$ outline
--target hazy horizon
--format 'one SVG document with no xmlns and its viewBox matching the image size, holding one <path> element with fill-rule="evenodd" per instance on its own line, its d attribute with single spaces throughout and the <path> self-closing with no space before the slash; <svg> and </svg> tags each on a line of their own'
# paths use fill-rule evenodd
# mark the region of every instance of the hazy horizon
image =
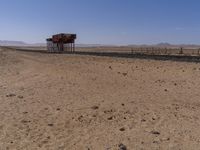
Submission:
<svg viewBox="0 0 200 150">
<path fill-rule="evenodd" d="M 153 2 L 146 0 L 127 0 L 123 1 L 119 0 L 87 0 L 83 1 L 79 0 L 59 0 L 59 3 L 52 0 L 45 0 L 41 1 L 37 0 L 0 0 L 0 16 L 1 20 L 0 29 L 0 40 L 17 41 L 23 41 L 27 43 L 45 43 L 45 39 L 53 34 L 60 33 L 76 33 L 78 37 L 77 42 L 79 44 L 95 44 L 118 45 L 125 45 L 134 44 L 138 45 L 145 44 L 156 44 L 160 43 L 181 44 L 200 44 L 200 20 L 198 20 L 200 13 L 199 7 L 200 2 L 196 0 L 156 0 Z"/>
</svg>

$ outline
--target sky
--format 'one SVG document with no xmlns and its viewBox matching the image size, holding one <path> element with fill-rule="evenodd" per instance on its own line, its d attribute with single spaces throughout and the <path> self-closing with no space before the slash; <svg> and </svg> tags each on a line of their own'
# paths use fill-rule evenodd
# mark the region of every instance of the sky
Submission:
<svg viewBox="0 0 200 150">
<path fill-rule="evenodd" d="M 50 37 L 52 34 L 63 33 L 76 33 L 78 38 L 76 43 L 85 44 L 114 44 L 118 45 L 135 44 L 154 44 L 163 42 L 167 42 L 173 44 L 200 44 L 200 0 L 0 0 L 0 40 L 23 41 L 29 43 L 44 43 L 46 38 Z"/>
</svg>

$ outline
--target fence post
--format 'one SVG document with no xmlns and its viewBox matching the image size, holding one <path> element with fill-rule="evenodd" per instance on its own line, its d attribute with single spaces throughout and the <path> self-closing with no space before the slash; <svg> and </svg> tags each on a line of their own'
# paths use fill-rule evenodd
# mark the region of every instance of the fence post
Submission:
<svg viewBox="0 0 200 150">
<path fill-rule="evenodd" d="M 181 46 L 179 54 L 183 54 L 183 48 Z"/>
<path fill-rule="evenodd" d="M 131 48 L 131 53 L 133 56 L 133 48 Z"/>
</svg>

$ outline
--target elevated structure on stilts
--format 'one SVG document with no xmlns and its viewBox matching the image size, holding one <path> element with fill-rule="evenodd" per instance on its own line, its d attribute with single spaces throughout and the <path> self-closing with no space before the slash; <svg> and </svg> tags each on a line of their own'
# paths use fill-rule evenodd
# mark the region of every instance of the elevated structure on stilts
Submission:
<svg viewBox="0 0 200 150">
<path fill-rule="evenodd" d="M 62 33 L 54 35 L 53 34 L 52 38 L 50 38 L 46 39 L 47 43 L 47 51 L 51 53 L 62 52 L 67 51 L 71 52 L 75 52 L 75 41 L 77 37 L 76 34 L 69 34 Z"/>
</svg>

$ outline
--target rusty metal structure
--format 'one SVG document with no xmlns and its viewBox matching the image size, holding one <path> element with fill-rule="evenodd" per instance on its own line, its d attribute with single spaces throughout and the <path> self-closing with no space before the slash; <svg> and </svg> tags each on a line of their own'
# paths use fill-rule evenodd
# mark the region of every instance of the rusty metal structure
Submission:
<svg viewBox="0 0 200 150">
<path fill-rule="evenodd" d="M 47 43 L 47 51 L 51 53 L 58 52 L 64 52 L 66 49 L 66 51 L 75 52 L 75 41 L 77 37 L 76 34 L 68 34 L 60 33 L 62 34 L 57 34 L 52 36 L 52 38 L 50 38 L 46 39 Z"/>
</svg>

